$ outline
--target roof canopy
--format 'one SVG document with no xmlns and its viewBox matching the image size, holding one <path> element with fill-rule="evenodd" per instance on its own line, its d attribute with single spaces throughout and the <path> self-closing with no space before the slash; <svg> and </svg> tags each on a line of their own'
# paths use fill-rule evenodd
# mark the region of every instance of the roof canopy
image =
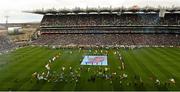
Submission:
<svg viewBox="0 0 180 92">
<path fill-rule="evenodd" d="M 109 7 L 107 8 L 108 7 L 104 8 L 88 8 L 88 7 L 85 9 L 77 7 L 76 7 L 73 9 L 65 9 L 67 8 L 62 9 L 58 9 L 58 10 L 54 8 L 50 9 L 39 9 L 32 11 L 25 11 L 23 12 L 32 13 L 46 15 L 52 14 L 53 15 L 61 15 L 76 14 L 114 14 L 129 13 L 158 13 L 162 10 L 163 10 L 167 13 L 180 13 L 180 8 L 176 7 L 168 8 L 161 7 L 157 8 L 150 7 L 148 6 L 141 8 L 139 8 L 139 7 L 135 5 L 136 6 L 134 6 L 127 8 L 123 7 L 113 8 Z"/>
</svg>

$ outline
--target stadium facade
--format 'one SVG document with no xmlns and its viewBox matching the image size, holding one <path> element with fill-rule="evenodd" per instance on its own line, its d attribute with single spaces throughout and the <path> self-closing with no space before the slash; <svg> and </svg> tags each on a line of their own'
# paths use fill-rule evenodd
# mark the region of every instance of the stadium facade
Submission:
<svg viewBox="0 0 180 92">
<path fill-rule="evenodd" d="M 30 13 L 43 14 L 44 16 L 41 22 L 40 28 L 40 32 L 41 36 L 33 42 L 34 44 L 49 45 L 60 45 L 64 46 L 68 45 L 83 46 L 106 46 L 129 45 L 144 45 L 157 46 L 161 45 L 166 46 L 180 46 L 180 12 L 179 14 L 180 9 L 172 9 L 144 8 L 140 8 L 134 7 L 129 9 L 121 8 L 116 8 L 112 9 L 112 8 L 97 9 L 93 8 L 89 9 L 83 9 L 77 8 L 70 10 L 65 9 L 59 10 L 52 9 L 46 10 L 41 10 L 33 11 Z"/>
</svg>

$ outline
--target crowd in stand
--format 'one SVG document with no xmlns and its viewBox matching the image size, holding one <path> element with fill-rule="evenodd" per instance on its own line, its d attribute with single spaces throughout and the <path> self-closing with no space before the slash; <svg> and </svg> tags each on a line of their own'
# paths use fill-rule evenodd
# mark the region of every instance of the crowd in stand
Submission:
<svg viewBox="0 0 180 92">
<path fill-rule="evenodd" d="M 79 15 L 45 15 L 43 19 L 42 18 L 41 26 L 56 26 L 61 27 L 66 29 L 43 29 L 40 31 L 45 32 L 38 39 L 33 42 L 33 44 L 50 45 L 93 45 L 97 46 L 98 45 L 102 45 L 106 46 L 111 45 L 115 46 L 116 45 L 156 45 L 175 46 L 179 46 L 180 44 L 180 36 L 179 31 L 175 30 L 167 29 L 159 29 L 153 28 L 146 30 L 146 28 L 134 28 L 128 29 L 128 27 L 124 28 L 120 27 L 113 29 L 113 27 L 102 29 L 105 27 L 100 27 L 98 26 L 103 26 L 132 25 L 141 25 L 139 26 L 148 25 L 179 25 L 180 19 L 179 15 L 177 14 L 167 14 L 162 18 L 157 14 L 124 14 L 120 15 L 112 14 L 83 14 Z M 77 28 L 72 28 L 70 28 L 74 26 L 78 26 L 79 27 Z M 78 28 L 85 28 L 84 30 L 78 29 Z M 160 32 L 162 34 L 156 34 L 156 32 Z M 59 34 L 52 34 L 53 32 L 56 33 L 61 33 Z M 173 31 L 173 34 L 169 34 L 172 33 Z M 88 28 L 86 29 L 87 26 Z"/>
<path fill-rule="evenodd" d="M 0 35 L 0 53 L 8 51 L 12 49 L 12 48 L 16 45 L 12 43 L 8 37 L 4 35 Z"/>
<path fill-rule="evenodd" d="M 158 14 L 128 14 L 116 15 L 110 14 L 96 15 L 98 14 L 91 15 L 87 15 L 88 14 L 84 15 L 52 15 L 48 15 L 44 16 L 44 17 L 41 23 L 41 26 L 78 26 L 88 26 L 105 25 L 139 25 L 178 25 L 180 22 L 180 18 L 178 14 L 166 14 L 164 18 L 160 18 Z"/>
<path fill-rule="evenodd" d="M 114 46 L 117 45 L 164 45 L 171 46 L 171 45 L 175 46 L 179 46 L 180 44 L 180 35 L 178 34 L 42 34 L 41 37 L 33 42 L 34 44 L 49 45 L 105 45 L 103 46 L 114 45 Z"/>
</svg>

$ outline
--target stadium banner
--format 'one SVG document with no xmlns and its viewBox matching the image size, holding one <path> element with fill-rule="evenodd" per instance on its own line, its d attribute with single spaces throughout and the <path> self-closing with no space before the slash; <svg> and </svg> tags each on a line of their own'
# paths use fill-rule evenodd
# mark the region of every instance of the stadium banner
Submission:
<svg viewBox="0 0 180 92">
<path fill-rule="evenodd" d="M 81 65 L 101 65 L 105 66 L 108 65 L 107 60 L 107 56 L 85 56 L 82 62 L 81 61 Z"/>
</svg>

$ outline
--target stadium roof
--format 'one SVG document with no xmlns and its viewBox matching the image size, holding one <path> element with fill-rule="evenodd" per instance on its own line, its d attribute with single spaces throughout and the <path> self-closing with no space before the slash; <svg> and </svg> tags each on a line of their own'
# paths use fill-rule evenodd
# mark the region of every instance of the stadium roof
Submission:
<svg viewBox="0 0 180 92">
<path fill-rule="evenodd" d="M 73 9 L 65 9 L 67 8 L 57 10 L 57 9 L 54 8 L 50 9 L 39 9 L 32 11 L 25 11 L 23 12 L 32 13 L 46 15 L 61 15 L 76 14 L 114 14 L 129 13 L 159 13 L 161 11 L 165 11 L 165 13 L 180 13 L 180 8 L 176 7 L 168 8 L 161 7 L 157 8 L 150 7 L 148 6 L 141 8 L 139 8 L 139 7 L 135 5 L 136 6 L 133 6 L 129 8 L 122 7 L 114 8 L 111 7 L 107 8 L 88 8 L 88 7 L 85 9 L 81 9 L 83 8 L 76 7 Z"/>
</svg>

